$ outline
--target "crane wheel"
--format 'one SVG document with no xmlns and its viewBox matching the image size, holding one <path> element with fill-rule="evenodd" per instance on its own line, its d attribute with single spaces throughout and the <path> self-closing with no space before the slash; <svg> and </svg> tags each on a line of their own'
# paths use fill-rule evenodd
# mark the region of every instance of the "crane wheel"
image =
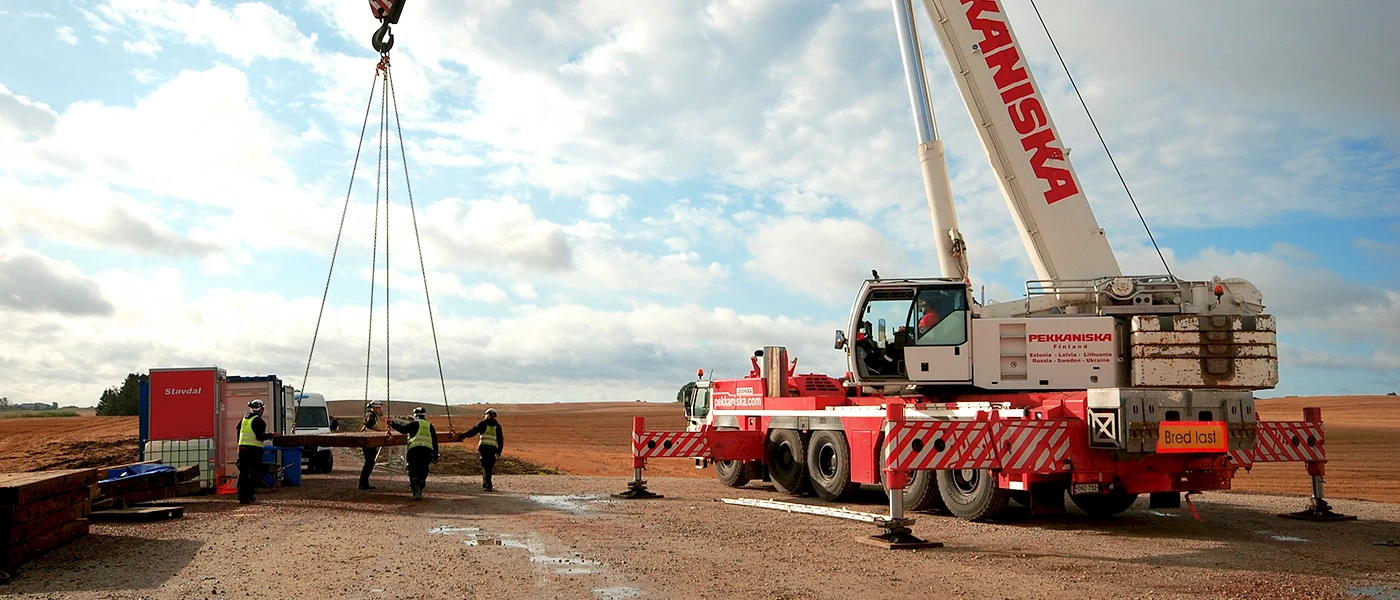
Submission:
<svg viewBox="0 0 1400 600">
<path fill-rule="evenodd" d="M 715 461 L 714 467 L 718 480 L 723 484 L 729 487 L 737 488 L 742 487 L 747 484 L 750 480 L 747 474 L 748 472 L 743 461 L 735 460 L 728 460 L 724 461 Z"/>
<path fill-rule="evenodd" d="M 780 492 L 795 496 L 805 496 L 811 492 L 811 484 L 808 474 L 806 445 L 799 431 L 787 429 L 775 429 L 770 432 L 766 446 L 766 461 L 771 481 Z"/>
<path fill-rule="evenodd" d="M 996 484 L 996 477 L 989 470 L 981 469 L 937 471 L 937 480 L 939 491 L 946 506 L 953 515 L 971 521 L 985 521 L 997 518 L 1007 506 L 1010 498 L 1009 491 L 998 488 Z"/>
<path fill-rule="evenodd" d="M 1106 494 L 1092 494 L 1070 495 L 1071 501 L 1081 510 L 1092 517 L 1099 518 L 1107 518 L 1121 513 L 1129 509 L 1138 498 L 1138 494 L 1128 494 L 1118 488 Z"/>
<path fill-rule="evenodd" d="M 908 511 L 937 512 L 947 512 L 948 509 L 940 493 L 936 473 L 932 471 L 915 471 L 910 474 L 908 482 L 903 490 L 904 496 L 904 508 Z M 888 497 L 890 491 L 887 487 L 883 489 Z"/>
<path fill-rule="evenodd" d="M 848 498 L 859 488 L 859 484 L 851 481 L 851 470 L 850 449 L 843 432 L 826 430 L 815 431 L 808 443 L 807 456 L 807 465 L 812 488 L 819 497 L 827 501 L 839 501 Z"/>
</svg>

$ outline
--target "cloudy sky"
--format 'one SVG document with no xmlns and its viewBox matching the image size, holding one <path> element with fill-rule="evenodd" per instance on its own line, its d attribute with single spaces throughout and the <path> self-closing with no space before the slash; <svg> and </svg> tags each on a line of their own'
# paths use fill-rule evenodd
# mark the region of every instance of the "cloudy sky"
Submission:
<svg viewBox="0 0 1400 600">
<path fill-rule="evenodd" d="M 743 375 L 750 351 L 764 344 L 787 344 L 804 370 L 844 372 L 843 356 L 829 345 L 862 278 L 874 267 L 888 277 L 938 274 L 889 1 L 881 0 L 508 1 L 413 0 L 397 28 L 393 73 L 448 395 L 454 403 L 666 399 L 700 367 L 721 377 Z M 41 3 L 0 2 L 13 53 L 0 66 L 0 392 L 13 400 L 89 405 L 130 371 L 214 364 L 240 376 L 273 373 L 301 386 L 374 74 L 371 19 L 364 1 L 66 0 Z M 1400 146 L 1400 4 L 1367 2 L 1158 2 L 1042 1 L 1041 11 L 1176 274 L 1244 277 L 1256 283 L 1279 322 L 1283 382 L 1262 395 L 1384 392 L 1400 389 Z M 921 12 L 930 82 L 975 279 L 990 299 L 1013 299 L 1033 274 L 932 32 Z M 375 208 L 375 103 L 306 387 L 340 399 L 364 394 Z M 1027 0 L 1008 0 L 1007 8 L 1110 242 L 1127 272 L 1154 274 L 1163 271 Z M 442 400 L 411 215 L 396 145 L 390 175 L 389 250 L 392 388 L 394 399 Z M 384 396 L 383 218 L 378 256 L 370 396 Z"/>
</svg>

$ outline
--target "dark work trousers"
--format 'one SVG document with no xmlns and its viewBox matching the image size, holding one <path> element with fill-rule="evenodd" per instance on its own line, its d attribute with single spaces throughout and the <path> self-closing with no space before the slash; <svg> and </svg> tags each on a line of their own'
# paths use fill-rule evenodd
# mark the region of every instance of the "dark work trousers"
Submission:
<svg viewBox="0 0 1400 600">
<path fill-rule="evenodd" d="M 483 471 L 483 488 L 488 490 L 493 488 L 492 477 L 495 464 L 500 452 L 495 448 L 487 446 L 479 447 L 480 460 Z"/>
<path fill-rule="evenodd" d="M 253 501 L 255 496 L 255 491 L 265 470 L 263 466 L 263 446 L 239 446 L 239 452 L 237 462 L 239 474 L 237 486 L 240 503 L 245 503 Z"/>
<path fill-rule="evenodd" d="M 428 475 L 430 464 L 433 458 L 433 451 L 431 447 L 419 447 L 410 448 L 407 452 L 407 465 L 411 486 L 415 486 L 421 489 L 425 484 Z"/>
<path fill-rule="evenodd" d="M 359 483 L 359 487 L 363 489 L 369 487 L 369 478 L 374 468 L 379 448 L 363 448 L 364 462 L 360 475 Z"/>
</svg>

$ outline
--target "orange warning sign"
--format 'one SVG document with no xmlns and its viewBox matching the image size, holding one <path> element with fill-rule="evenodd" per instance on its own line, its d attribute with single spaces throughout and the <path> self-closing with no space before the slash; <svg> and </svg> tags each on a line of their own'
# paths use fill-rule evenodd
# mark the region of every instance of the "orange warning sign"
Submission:
<svg viewBox="0 0 1400 600">
<path fill-rule="evenodd" d="M 1156 451 L 1160 453 L 1218 452 L 1226 452 L 1228 448 L 1228 439 L 1226 433 L 1226 423 L 1217 421 L 1209 422 L 1160 422 L 1159 436 Z"/>
</svg>

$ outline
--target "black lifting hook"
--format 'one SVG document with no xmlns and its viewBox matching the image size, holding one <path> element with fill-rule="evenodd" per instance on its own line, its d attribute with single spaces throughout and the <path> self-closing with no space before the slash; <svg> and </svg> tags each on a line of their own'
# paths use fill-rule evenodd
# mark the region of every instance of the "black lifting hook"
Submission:
<svg viewBox="0 0 1400 600">
<path fill-rule="evenodd" d="M 394 36 L 391 30 L 389 21 L 385 20 L 377 31 L 372 35 L 372 46 L 374 50 L 381 54 L 388 54 L 394 45 Z"/>
</svg>

